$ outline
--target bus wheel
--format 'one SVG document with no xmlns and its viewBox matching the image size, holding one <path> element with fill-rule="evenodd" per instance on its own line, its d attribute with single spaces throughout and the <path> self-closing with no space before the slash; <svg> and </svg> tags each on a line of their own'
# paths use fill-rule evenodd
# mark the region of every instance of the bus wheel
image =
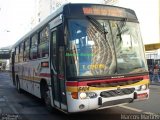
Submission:
<svg viewBox="0 0 160 120">
<path fill-rule="evenodd" d="M 22 91 L 20 87 L 20 84 L 18 76 L 16 79 L 16 88 L 18 92 L 18 93 L 22 93 Z"/>
<path fill-rule="evenodd" d="M 48 111 L 52 112 L 53 109 L 51 105 L 51 98 L 49 92 L 48 85 L 45 85 L 42 90 L 42 94 L 43 94 L 42 98 L 46 106 Z"/>
</svg>

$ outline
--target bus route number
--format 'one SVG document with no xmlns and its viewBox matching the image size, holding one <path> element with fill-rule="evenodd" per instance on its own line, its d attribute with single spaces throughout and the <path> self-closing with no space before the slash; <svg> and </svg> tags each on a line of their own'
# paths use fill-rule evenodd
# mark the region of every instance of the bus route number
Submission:
<svg viewBox="0 0 160 120">
<path fill-rule="evenodd" d="M 79 86 L 78 91 L 89 91 L 89 87 L 88 86 L 86 87 L 80 87 Z"/>
</svg>

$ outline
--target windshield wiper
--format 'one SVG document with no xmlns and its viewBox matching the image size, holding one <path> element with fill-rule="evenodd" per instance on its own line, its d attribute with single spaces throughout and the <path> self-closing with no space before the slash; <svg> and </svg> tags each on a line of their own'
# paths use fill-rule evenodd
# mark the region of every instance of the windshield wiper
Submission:
<svg viewBox="0 0 160 120">
<path fill-rule="evenodd" d="M 123 32 L 123 28 L 126 26 L 127 18 L 123 18 L 125 19 L 120 22 L 123 22 L 121 26 L 120 26 L 116 23 L 118 31 L 117 37 L 118 36 L 122 36 L 120 35 L 126 31 L 128 30 L 124 30 Z"/>
<path fill-rule="evenodd" d="M 106 35 L 108 33 L 105 28 L 104 23 L 103 26 L 95 19 L 94 18 L 90 16 L 86 16 L 89 21 L 101 32 Z"/>
</svg>

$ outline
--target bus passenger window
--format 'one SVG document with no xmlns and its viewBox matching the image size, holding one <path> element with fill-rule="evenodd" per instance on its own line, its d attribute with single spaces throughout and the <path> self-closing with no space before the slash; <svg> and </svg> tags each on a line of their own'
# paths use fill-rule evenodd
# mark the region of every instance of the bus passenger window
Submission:
<svg viewBox="0 0 160 120">
<path fill-rule="evenodd" d="M 40 33 L 40 43 L 38 47 L 38 56 L 39 58 L 48 57 L 49 55 L 49 31 L 48 27 L 45 27 Z"/>
<path fill-rule="evenodd" d="M 50 56 L 49 55 L 49 42 L 45 42 L 45 43 L 39 45 L 38 52 L 38 54 L 39 58 L 46 57 Z"/>
<path fill-rule="evenodd" d="M 46 27 L 40 32 L 40 43 L 48 41 L 49 37 L 49 29 L 50 28 Z"/>
<path fill-rule="evenodd" d="M 31 44 L 30 57 L 32 59 L 37 59 L 37 53 L 38 47 L 37 49 L 38 41 L 38 34 L 35 34 L 31 39 Z"/>
<path fill-rule="evenodd" d="M 24 61 L 28 61 L 29 59 L 29 53 L 30 43 L 30 39 L 27 39 L 24 43 Z"/>
<path fill-rule="evenodd" d="M 16 63 L 20 60 L 18 60 L 19 51 L 19 47 L 18 45 L 15 49 L 15 53 L 16 51 L 15 56 L 15 61 Z"/>
<path fill-rule="evenodd" d="M 22 62 L 23 62 L 23 53 L 24 45 L 23 41 L 20 45 L 19 52 L 19 61 Z"/>
</svg>

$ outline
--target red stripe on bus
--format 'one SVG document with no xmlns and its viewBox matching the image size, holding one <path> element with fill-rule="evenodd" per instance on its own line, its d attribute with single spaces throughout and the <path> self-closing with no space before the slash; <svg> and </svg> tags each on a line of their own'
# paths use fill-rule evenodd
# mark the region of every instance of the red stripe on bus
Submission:
<svg viewBox="0 0 160 120">
<path fill-rule="evenodd" d="M 40 73 L 39 76 L 42 77 L 51 77 L 50 73 Z"/>
<path fill-rule="evenodd" d="M 149 75 L 145 75 L 147 76 L 143 76 L 143 79 L 149 79 Z"/>
<path fill-rule="evenodd" d="M 64 75 L 63 74 L 59 74 L 58 77 L 60 79 L 64 79 Z"/>
<path fill-rule="evenodd" d="M 140 80 L 149 79 L 149 76 L 147 75 L 145 76 L 132 77 L 122 78 L 115 78 L 111 79 L 97 80 L 93 80 L 78 82 L 66 82 L 66 85 L 69 86 L 87 86 L 88 83 L 104 83 L 102 82 L 109 83 L 114 82 L 125 81 L 136 80 Z"/>
<path fill-rule="evenodd" d="M 115 82 L 124 81 L 128 81 L 132 80 L 130 81 L 139 80 L 143 80 L 145 77 L 145 79 L 148 77 L 144 76 L 140 76 L 136 77 L 132 77 L 122 78 L 117 78 L 109 79 L 105 80 L 107 79 L 103 80 L 89 81 L 80 82 L 79 81 L 78 86 L 87 86 L 88 83 L 100 83 L 98 82 L 102 83 L 104 82 L 107 83 Z"/>
<path fill-rule="evenodd" d="M 39 76 L 42 77 L 51 77 L 51 74 L 49 73 L 40 73 Z M 64 79 L 64 75 L 63 74 L 59 74 L 58 77 L 60 79 Z M 53 76 L 55 76 L 54 74 Z"/>
<path fill-rule="evenodd" d="M 66 82 L 66 86 L 78 86 L 78 82 L 76 81 L 72 82 Z"/>
</svg>

